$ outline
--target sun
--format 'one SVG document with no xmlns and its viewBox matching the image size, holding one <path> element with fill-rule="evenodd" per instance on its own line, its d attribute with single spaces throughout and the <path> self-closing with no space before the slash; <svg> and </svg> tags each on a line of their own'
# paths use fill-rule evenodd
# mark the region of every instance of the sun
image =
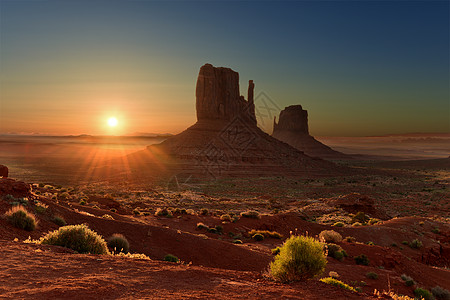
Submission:
<svg viewBox="0 0 450 300">
<path fill-rule="evenodd" d="M 111 127 L 116 127 L 118 124 L 118 122 L 117 118 L 113 117 L 110 117 L 108 120 L 108 125 Z"/>
</svg>

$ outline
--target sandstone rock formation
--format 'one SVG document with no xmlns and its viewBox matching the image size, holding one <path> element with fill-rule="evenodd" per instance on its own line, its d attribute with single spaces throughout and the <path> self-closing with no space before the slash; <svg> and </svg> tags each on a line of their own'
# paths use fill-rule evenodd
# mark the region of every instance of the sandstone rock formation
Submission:
<svg viewBox="0 0 450 300">
<path fill-rule="evenodd" d="M 0 165 L 0 177 L 7 178 L 8 176 L 8 167 L 3 165 Z"/>
<path fill-rule="evenodd" d="M 31 195 L 31 185 L 21 181 L 17 181 L 9 178 L 0 178 L 0 197 L 2 196 L 11 195 L 15 197 L 27 197 Z"/>
<path fill-rule="evenodd" d="M 325 159 L 351 159 L 351 156 L 342 153 L 334 150 L 318 141 L 309 134 L 308 121 L 308 115 L 307 111 L 303 109 L 301 105 L 295 105 L 284 108 L 280 114 L 278 124 L 275 119 L 272 136 L 292 146 L 310 156 L 315 157 L 319 157 Z"/>
<path fill-rule="evenodd" d="M 125 160 L 132 170 L 133 162 L 140 171 L 145 170 L 152 172 L 170 170 L 174 172 L 212 176 L 225 176 L 292 175 L 326 175 L 343 173 L 346 169 L 324 160 L 310 157 L 285 143 L 278 140 L 265 133 L 257 127 L 255 114 L 254 95 L 254 83 L 250 79 L 248 89 L 248 100 L 240 95 L 239 82 L 239 74 L 228 68 L 217 68 L 208 63 L 200 68 L 197 82 L 196 95 L 197 122 L 178 135 L 172 136 L 160 144 L 148 146 L 146 150 L 129 155 Z"/>
</svg>

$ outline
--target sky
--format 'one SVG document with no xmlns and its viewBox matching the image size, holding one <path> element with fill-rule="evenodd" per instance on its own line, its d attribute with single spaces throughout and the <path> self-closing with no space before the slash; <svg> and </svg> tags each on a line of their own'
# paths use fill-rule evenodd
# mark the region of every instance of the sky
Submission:
<svg viewBox="0 0 450 300">
<path fill-rule="evenodd" d="M 424 132 L 450 132 L 449 45 L 449 1 L 154 1 L 138 0 L 122 1 L 0 0 L 0 133 L 19 133 L 119 135 L 139 132 L 178 133 L 195 123 L 195 87 L 199 68 L 206 63 L 231 68 L 240 73 L 241 94 L 246 95 L 248 79 L 254 80 L 258 125 L 271 134 L 273 116 L 286 106 L 300 104 L 308 110 L 310 133 L 317 136 L 358 136 Z M 114 115 L 118 121 L 117 127 L 109 127 L 107 120 Z"/>
</svg>

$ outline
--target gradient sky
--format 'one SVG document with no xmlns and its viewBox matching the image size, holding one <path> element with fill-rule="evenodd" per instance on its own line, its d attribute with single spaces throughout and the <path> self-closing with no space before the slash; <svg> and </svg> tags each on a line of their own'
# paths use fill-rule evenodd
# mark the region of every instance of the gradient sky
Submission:
<svg viewBox="0 0 450 300">
<path fill-rule="evenodd" d="M 213 1 L 76 1 L 28 0 L 14 1 L 0 0 L 0 132 L 64 134 L 125 134 L 135 132 L 178 133 L 195 122 L 195 86 L 199 68 L 206 63 L 229 67 L 240 73 L 241 94 L 246 95 L 248 79 L 255 80 L 255 96 L 262 92 L 270 98 L 268 105 L 275 109 L 299 103 L 309 112 L 311 134 L 319 136 L 355 136 L 415 132 L 450 132 L 449 52 L 449 1 Z M 113 115 L 119 119 L 119 125 L 114 131 L 107 128 L 106 119 Z M 267 115 L 260 125 L 271 131 L 272 116 Z M 257 107 L 269 99 L 260 97 Z"/>
</svg>

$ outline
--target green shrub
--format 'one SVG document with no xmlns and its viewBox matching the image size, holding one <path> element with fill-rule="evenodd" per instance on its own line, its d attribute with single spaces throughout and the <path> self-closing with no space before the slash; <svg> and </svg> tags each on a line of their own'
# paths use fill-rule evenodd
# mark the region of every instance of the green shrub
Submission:
<svg viewBox="0 0 450 300">
<path fill-rule="evenodd" d="M 356 242 L 356 238 L 349 236 L 348 235 L 345 239 L 346 242 L 351 243 L 352 243 Z"/>
<path fill-rule="evenodd" d="M 358 222 L 356 222 L 352 224 L 353 227 L 362 226 L 362 223 Z"/>
<path fill-rule="evenodd" d="M 374 272 L 368 272 L 367 274 L 366 272 L 366 277 L 370 279 L 378 279 L 378 274 Z"/>
<path fill-rule="evenodd" d="M 252 230 L 247 233 L 251 236 L 252 236 L 256 234 L 260 234 L 264 236 L 266 238 L 272 238 L 281 239 L 282 237 L 283 236 L 279 233 L 275 231 L 261 230 Z"/>
<path fill-rule="evenodd" d="M 65 226 L 66 224 L 66 222 L 64 218 L 60 216 L 55 216 L 53 219 L 53 221 L 56 225 L 61 226 Z"/>
<path fill-rule="evenodd" d="M 421 241 L 417 239 L 414 239 L 412 242 L 411 240 L 410 247 L 414 249 L 418 249 L 422 247 L 422 245 L 423 245 Z"/>
<path fill-rule="evenodd" d="M 5 213 L 5 216 L 8 222 L 17 228 L 23 229 L 28 231 L 32 231 L 36 228 L 37 222 L 34 215 L 28 212 L 23 206 L 19 205 L 13 207 Z"/>
<path fill-rule="evenodd" d="M 402 273 L 401 278 L 405 282 L 406 286 L 411 286 L 415 285 L 415 281 L 409 276 L 405 275 L 407 274 L 403 274 Z"/>
<path fill-rule="evenodd" d="M 129 253 L 129 243 L 125 236 L 121 234 L 115 233 L 108 239 L 107 246 L 115 252 Z"/>
<path fill-rule="evenodd" d="M 156 213 L 155 211 L 155 216 L 163 216 L 168 218 L 172 218 L 173 216 L 172 212 L 169 209 L 165 208 L 157 208 Z"/>
<path fill-rule="evenodd" d="M 423 288 L 416 288 L 414 291 L 414 296 L 415 294 L 416 298 L 427 300 L 433 300 L 434 298 L 431 292 Z"/>
<path fill-rule="evenodd" d="M 342 241 L 342 236 L 338 232 L 331 230 L 323 230 L 325 231 L 320 232 L 319 237 L 320 241 L 322 241 L 328 243 L 338 243 Z"/>
<path fill-rule="evenodd" d="M 340 261 L 345 257 L 344 252 L 346 254 L 342 247 L 336 244 L 330 243 L 326 245 L 328 252 L 328 256 L 332 257 Z"/>
<path fill-rule="evenodd" d="M 54 245 L 65 247 L 76 251 L 80 253 L 103 254 L 109 254 L 106 242 L 102 237 L 95 232 L 88 228 L 88 226 L 84 224 L 79 225 L 70 225 L 61 227 L 57 230 L 48 233 L 44 236 L 40 238 L 39 243 L 43 244 Z"/>
<path fill-rule="evenodd" d="M 218 234 L 219 232 L 220 234 L 223 233 L 223 226 L 220 225 L 216 225 L 215 228 Z"/>
<path fill-rule="evenodd" d="M 259 212 L 255 211 L 247 211 L 245 212 L 241 212 L 241 217 L 251 218 L 255 219 L 259 219 L 260 217 Z"/>
<path fill-rule="evenodd" d="M 359 212 L 353 216 L 352 221 L 354 224 L 355 222 L 366 223 L 369 219 L 369 217 L 363 212 Z"/>
<path fill-rule="evenodd" d="M 345 224 L 342 222 L 337 222 L 335 223 L 331 226 L 339 227 L 343 227 Z"/>
<path fill-rule="evenodd" d="M 82 199 L 82 200 L 79 201 L 79 204 L 82 205 L 86 205 L 86 201 Z"/>
<path fill-rule="evenodd" d="M 218 232 L 216 228 L 208 228 L 208 232 L 212 233 L 217 234 Z"/>
<path fill-rule="evenodd" d="M 375 243 L 371 241 L 369 241 L 365 244 L 372 246 L 376 244 Z"/>
<path fill-rule="evenodd" d="M 203 223 L 199 222 L 201 223 L 197 223 L 196 227 L 198 227 L 196 228 L 200 230 L 204 229 L 208 230 L 209 228 L 208 226 Z"/>
<path fill-rule="evenodd" d="M 436 234 L 439 234 L 440 233 L 440 229 L 438 227 L 434 227 L 431 231 Z"/>
<path fill-rule="evenodd" d="M 253 239 L 257 241 L 261 241 L 264 240 L 264 235 L 260 234 L 261 233 L 257 233 L 253 235 L 252 238 Z"/>
<path fill-rule="evenodd" d="M 407 241 L 402 241 L 401 243 L 404 245 L 409 245 L 409 242 Z"/>
<path fill-rule="evenodd" d="M 274 279 L 278 281 L 285 282 L 304 280 L 318 276 L 324 272 L 327 262 L 323 244 L 312 237 L 304 236 L 292 236 L 286 240 L 280 248 L 280 253 L 276 255 L 274 261 L 269 265 L 270 272 Z"/>
<path fill-rule="evenodd" d="M 141 214 L 140 210 L 137 208 L 136 207 L 133 211 L 133 214 L 136 215 L 136 216 Z"/>
<path fill-rule="evenodd" d="M 272 255 L 276 255 L 280 253 L 280 247 L 275 247 L 277 248 L 271 249 L 271 251 Z"/>
<path fill-rule="evenodd" d="M 209 214 L 209 210 L 205 208 L 203 208 L 200 210 L 200 214 L 203 215 L 208 215 Z"/>
<path fill-rule="evenodd" d="M 368 222 L 369 225 L 374 225 L 380 222 L 380 220 L 375 218 L 370 218 Z"/>
<path fill-rule="evenodd" d="M 237 244 L 243 244 L 242 240 L 238 239 L 236 239 L 232 241 L 234 242 L 232 243 Z"/>
<path fill-rule="evenodd" d="M 366 255 L 362 254 L 361 255 L 354 257 L 354 259 L 356 263 L 356 264 L 361 265 L 367 265 L 365 266 L 369 265 L 370 260 L 369 259 Z"/>
<path fill-rule="evenodd" d="M 328 284 L 345 289 L 351 291 L 356 292 L 355 288 L 352 287 L 346 284 L 341 281 L 331 277 L 328 277 L 320 279 L 320 281 L 325 283 Z"/>
<path fill-rule="evenodd" d="M 222 215 L 221 215 L 220 219 L 223 221 L 232 222 L 232 217 L 228 214 L 224 214 Z"/>
<path fill-rule="evenodd" d="M 432 287 L 431 291 L 434 297 L 438 300 L 450 300 L 450 291 L 449 291 L 438 286 L 437 286 L 433 288 Z"/>
<path fill-rule="evenodd" d="M 179 262 L 179 258 L 178 257 L 171 254 L 167 254 L 164 258 L 164 261 L 173 262 L 178 263 Z"/>
</svg>

